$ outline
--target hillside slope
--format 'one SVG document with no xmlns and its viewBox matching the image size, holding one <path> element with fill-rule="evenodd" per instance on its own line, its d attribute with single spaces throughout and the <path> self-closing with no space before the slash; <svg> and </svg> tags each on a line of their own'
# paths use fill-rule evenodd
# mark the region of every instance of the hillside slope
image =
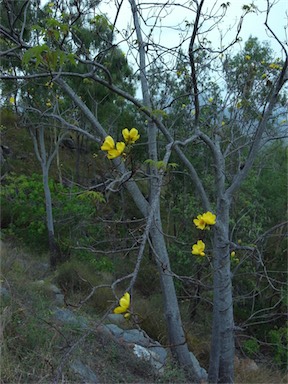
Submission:
<svg viewBox="0 0 288 384">
<path fill-rule="evenodd" d="M 11 244 L 1 244 L 1 383 L 144 383 L 180 383 L 187 382 L 184 373 L 175 366 L 168 357 L 164 369 L 157 373 L 151 366 L 149 362 L 137 358 L 133 352 L 130 343 L 119 342 L 103 329 L 103 324 L 110 322 L 113 316 L 100 317 L 101 311 L 97 308 L 67 304 L 64 293 L 55 284 L 57 273 L 49 271 L 46 256 L 32 255 L 21 248 Z M 260 368 L 250 359 L 237 359 L 236 383 L 284 383 L 286 379 L 279 373 Z M 121 321 L 120 327 L 128 334 L 133 326 L 127 322 Z"/>
</svg>

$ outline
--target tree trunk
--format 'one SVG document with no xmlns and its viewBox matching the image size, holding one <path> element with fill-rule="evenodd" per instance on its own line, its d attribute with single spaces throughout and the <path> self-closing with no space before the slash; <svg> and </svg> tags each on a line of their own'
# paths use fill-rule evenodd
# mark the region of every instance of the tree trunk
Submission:
<svg viewBox="0 0 288 384">
<path fill-rule="evenodd" d="M 49 186 L 49 171 L 51 163 L 53 159 L 58 152 L 58 143 L 56 143 L 55 148 L 52 154 L 48 158 L 45 146 L 45 136 L 44 127 L 40 126 L 36 131 L 30 129 L 30 134 L 32 138 L 35 154 L 41 165 L 42 172 L 42 176 L 45 199 L 46 217 L 46 222 L 48 233 L 48 240 L 50 255 L 50 266 L 53 270 L 60 259 L 60 250 L 55 239 L 54 230 L 54 226 L 52 206 L 51 192 Z"/>
<path fill-rule="evenodd" d="M 44 189 L 45 198 L 46 214 L 46 218 L 48 234 L 49 249 L 50 257 L 50 266 L 53 270 L 55 268 L 57 263 L 60 259 L 60 250 L 58 245 L 55 239 L 54 228 L 53 214 L 52 209 L 52 205 L 51 192 L 49 186 L 49 182 L 48 169 L 46 165 L 42 164 L 43 183 Z"/>
<path fill-rule="evenodd" d="M 169 339 L 170 347 L 172 354 L 181 367 L 183 367 L 190 376 L 192 381 L 196 383 L 206 379 L 206 374 L 205 370 L 201 368 L 195 356 L 189 351 L 186 340 L 184 331 L 182 326 L 182 322 L 176 293 L 173 278 L 171 272 L 170 263 L 163 234 L 159 209 L 159 206 L 155 213 L 154 222 L 151 227 L 150 234 L 157 264 L 159 272 L 163 298 L 164 300 L 164 310 Z"/>
<path fill-rule="evenodd" d="M 233 383 L 234 379 L 234 325 L 233 312 L 232 285 L 230 267 L 229 227 L 229 214 L 230 204 L 228 200 L 223 197 L 218 205 L 217 214 L 217 224 L 215 228 L 213 243 L 214 271 L 213 325 L 209 370 L 209 382 L 214 384 L 217 383 Z"/>
</svg>

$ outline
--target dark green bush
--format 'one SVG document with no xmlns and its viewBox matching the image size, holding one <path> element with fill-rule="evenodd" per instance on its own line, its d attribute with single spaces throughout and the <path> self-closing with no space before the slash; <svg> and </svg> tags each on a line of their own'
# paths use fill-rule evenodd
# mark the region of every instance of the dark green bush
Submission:
<svg viewBox="0 0 288 384">
<path fill-rule="evenodd" d="M 4 233 L 11 235 L 16 237 L 32 248 L 38 250 L 46 250 L 48 246 L 48 236 L 46 226 L 46 220 L 45 199 L 42 178 L 40 174 L 34 174 L 30 177 L 23 175 L 17 176 L 13 175 L 7 176 L 1 190 L 2 214 L 2 220 L 4 224 Z M 92 191 L 84 192 L 77 187 L 67 187 L 60 184 L 51 179 L 49 185 L 52 197 L 53 213 L 56 236 L 61 239 L 61 243 L 64 248 L 72 246 L 76 243 L 78 245 L 84 244 L 92 231 L 95 238 L 103 236 L 101 226 L 95 227 L 93 219 L 97 210 L 98 204 L 104 201 L 102 194 Z"/>
</svg>

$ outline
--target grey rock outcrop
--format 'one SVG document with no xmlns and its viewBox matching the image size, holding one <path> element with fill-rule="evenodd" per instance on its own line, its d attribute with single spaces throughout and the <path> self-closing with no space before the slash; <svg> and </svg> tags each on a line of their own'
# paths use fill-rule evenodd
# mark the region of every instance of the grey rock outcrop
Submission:
<svg viewBox="0 0 288 384">
<path fill-rule="evenodd" d="M 140 329 L 133 329 L 125 330 L 121 328 L 115 324 L 107 324 L 102 327 L 102 331 L 114 337 L 118 342 L 123 343 L 132 348 L 133 352 L 137 357 L 150 363 L 156 373 L 163 373 L 164 367 L 166 361 L 167 355 L 166 349 L 162 347 L 160 343 L 151 339 L 146 333 L 146 332 Z"/>
</svg>

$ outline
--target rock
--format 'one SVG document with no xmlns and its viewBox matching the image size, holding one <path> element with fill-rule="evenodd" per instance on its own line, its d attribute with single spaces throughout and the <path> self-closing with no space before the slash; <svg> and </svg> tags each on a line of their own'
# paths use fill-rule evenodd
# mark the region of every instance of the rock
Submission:
<svg viewBox="0 0 288 384">
<path fill-rule="evenodd" d="M 128 346 L 132 348 L 135 355 L 139 358 L 143 360 L 149 361 L 152 367 L 159 373 L 163 373 L 163 368 L 165 364 L 167 356 L 167 352 L 161 345 L 161 344 L 153 340 L 147 335 L 145 331 L 137 329 L 123 330 L 118 325 L 114 324 L 108 324 L 102 327 L 102 329 L 105 333 L 109 333 L 119 342 L 125 343 Z"/>
<path fill-rule="evenodd" d="M 118 338 L 122 337 L 124 330 L 117 326 L 118 325 L 112 324 L 108 324 L 103 327 L 104 331 L 105 331 L 106 328 L 109 332 L 111 334 L 117 338 L 120 339 Z"/>
<path fill-rule="evenodd" d="M 52 291 L 53 293 L 58 294 L 62 294 L 62 292 L 56 285 L 52 284 L 51 283 L 48 287 L 48 289 Z"/>
<path fill-rule="evenodd" d="M 43 280 L 39 280 L 32 283 L 35 287 L 36 287 L 46 291 L 46 292 L 50 292 L 55 299 L 55 303 L 58 305 L 64 305 L 64 295 L 63 295 L 61 290 L 55 285 L 51 283 L 47 283 Z"/>
<path fill-rule="evenodd" d="M 143 360 L 147 361 L 151 364 L 153 368 L 155 368 L 157 373 L 163 373 L 164 371 L 165 358 L 163 362 L 160 355 L 140 345 L 135 344 L 133 350 L 134 354 L 139 358 Z"/>
<path fill-rule="evenodd" d="M 81 328 L 88 328 L 88 322 L 84 317 L 80 316 L 76 316 L 71 310 L 67 309 L 63 309 L 56 307 L 53 312 L 54 312 L 54 316 L 58 321 L 69 324 L 73 325 L 78 326 Z"/>
<path fill-rule="evenodd" d="M 107 316 L 107 320 L 112 323 L 118 325 L 125 325 L 123 324 L 127 323 L 127 321 L 124 317 L 124 316 L 120 314 L 116 314 L 112 313 Z"/>
<path fill-rule="evenodd" d="M 65 304 L 64 299 L 64 295 L 60 293 L 58 294 L 56 294 L 55 297 L 55 302 L 58 306 L 59 305 L 63 306 Z"/>
<path fill-rule="evenodd" d="M 145 333 L 137 329 L 132 329 L 130 330 L 126 330 L 123 334 L 123 340 L 127 343 L 138 343 L 143 346 L 148 346 L 149 344 L 149 339 L 147 338 L 145 338 Z"/>
<path fill-rule="evenodd" d="M 200 365 L 198 361 L 194 355 L 194 354 L 190 352 L 190 356 L 195 370 L 196 370 L 197 375 L 200 377 L 201 381 L 202 381 L 206 382 L 208 378 L 208 374 L 206 370 L 200 366 Z"/>
<path fill-rule="evenodd" d="M 9 291 L 5 287 L 1 285 L 0 288 L 0 297 L 3 299 L 9 299 L 10 297 Z"/>
<path fill-rule="evenodd" d="M 95 384 L 99 383 L 99 382 L 96 375 L 89 367 L 84 364 L 79 360 L 76 360 L 70 364 L 70 368 L 84 380 L 84 383 Z M 78 383 L 80 382 L 78 381 L 77 381 Z"/>
<path fill-rule="evenodd" d="M 61 290 L 55 285 L 54 284 L 50 284 L 48 287 L 48 288 L 55 296 L 55 300 L 56 304 L 60 305 L 64 305 L 64 295 L 63 295 Z"/>
</svg>

